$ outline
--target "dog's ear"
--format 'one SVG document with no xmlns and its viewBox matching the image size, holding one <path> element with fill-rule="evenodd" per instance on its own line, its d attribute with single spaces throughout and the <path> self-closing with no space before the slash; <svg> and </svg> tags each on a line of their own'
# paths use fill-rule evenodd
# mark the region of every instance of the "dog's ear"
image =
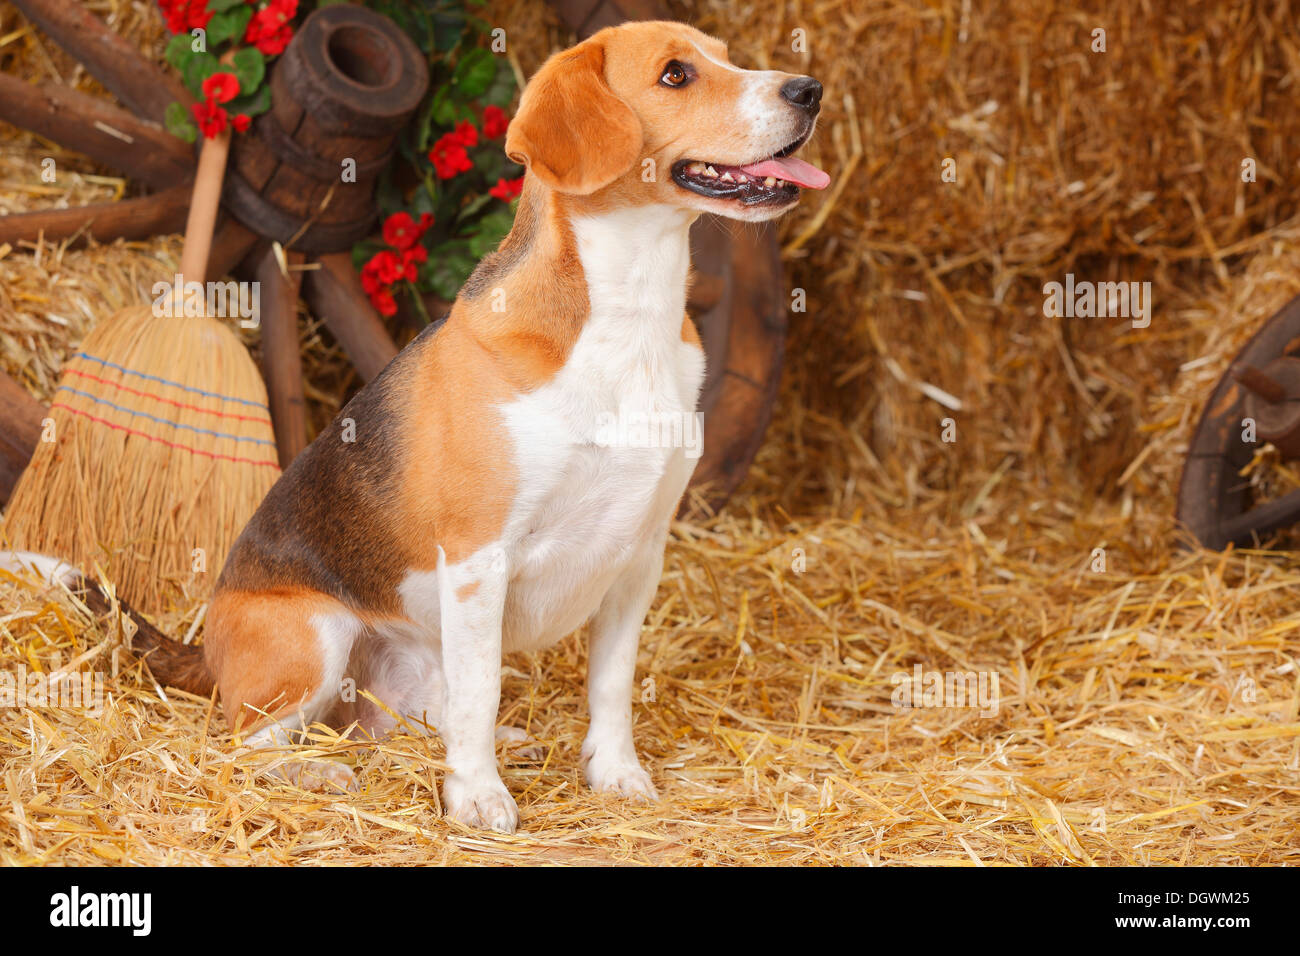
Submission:
<svg viewBox="0 0 1300 956">
<path fill-rule="evenodd" d="M 585 195 L 604 187 L 632 167 L 642 146 L 642 132 L 639 120 L 631 108 L 610 89 L 604 78 L 605 51 L 603 45 L 588 40 L 572 49 L 552 56 L 526 86 L 518 111 L 510 125 L 504 151 L 514 161 L 524 165 L 545 184 L 561 192 Z"/>
</svg>

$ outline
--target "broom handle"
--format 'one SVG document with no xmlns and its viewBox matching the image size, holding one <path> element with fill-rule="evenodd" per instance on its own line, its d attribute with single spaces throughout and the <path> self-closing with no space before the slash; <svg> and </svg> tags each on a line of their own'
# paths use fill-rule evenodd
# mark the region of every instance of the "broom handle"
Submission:
<svg viewBox="0 0 1300 956">
<path fill-rule="evenodd" d="M 214 138 L 205 138 L 202 146 L 185 233 L 180 269 L 183 282 L 205 282 L 208 261 L 220 200 L 231 137 L 228 129 Z"/>
</svg>

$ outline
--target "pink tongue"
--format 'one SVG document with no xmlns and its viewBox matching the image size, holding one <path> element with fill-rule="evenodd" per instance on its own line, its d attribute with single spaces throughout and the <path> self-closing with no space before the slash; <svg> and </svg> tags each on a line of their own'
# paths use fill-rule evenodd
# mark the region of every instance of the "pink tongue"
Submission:
<svg viewBox="0 0 1300 956">
<path fill-rule="evenodd" d="M 772 177 L 790 182 L 802 187 L 814 189 L 824 189 L 831 182 L 828 174 L 805 161 L 794 157 L 776 158 L 740 167 L 742 171 L 748 175 L 758 177 Z"/>
</svg>

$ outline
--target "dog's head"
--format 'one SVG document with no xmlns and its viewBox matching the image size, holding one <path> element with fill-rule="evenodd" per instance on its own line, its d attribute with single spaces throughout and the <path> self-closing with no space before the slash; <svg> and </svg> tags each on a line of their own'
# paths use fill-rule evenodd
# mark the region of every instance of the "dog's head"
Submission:
<svg viewBox="0 0 1300 956">
<path fill-rule="evenodd" d="M 773 71 L 749 71 L 731 65 L 724 44 L 682 23 L 636 22 L 602 30 L 583 42 L 550 58 L 528 84 L 506 139 L 506 153 L 551 189 L 574 195 L 602 195 L 622 204 L 660 203 L 752 221 L 773 218 L 797 203 L 801 187 L 821 189 L 829 183 L 828 175 L 793 155 L 813 133 L 823 88 L 815 79 Z"/>
</svg>

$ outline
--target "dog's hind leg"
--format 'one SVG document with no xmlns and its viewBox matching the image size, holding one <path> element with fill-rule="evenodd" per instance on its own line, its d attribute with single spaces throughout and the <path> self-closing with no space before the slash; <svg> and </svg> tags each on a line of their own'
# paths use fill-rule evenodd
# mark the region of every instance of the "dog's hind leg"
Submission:
<svg viewBox="0 0 1300 956">
<path fill-rule="evenodd" d="M 220 591 L 209 610 L 204 643 L 208 666 L 217 682 L 227 720 L 233 730 L 248 732 L 243 744 L 253 750 L 301 743 L 305 726 L 328 718 L 337 710 L 344 693 L 344 677 L 352 646 L 366 628 L 356 615 L 333 598 L 314 592 L 259 592 Z M 330 761 L 291 760 L 274 767 L 276 774 L 304 786 L 336 785 L 345 789 L 356 789 L 350 769 Z"/>
</svg>

